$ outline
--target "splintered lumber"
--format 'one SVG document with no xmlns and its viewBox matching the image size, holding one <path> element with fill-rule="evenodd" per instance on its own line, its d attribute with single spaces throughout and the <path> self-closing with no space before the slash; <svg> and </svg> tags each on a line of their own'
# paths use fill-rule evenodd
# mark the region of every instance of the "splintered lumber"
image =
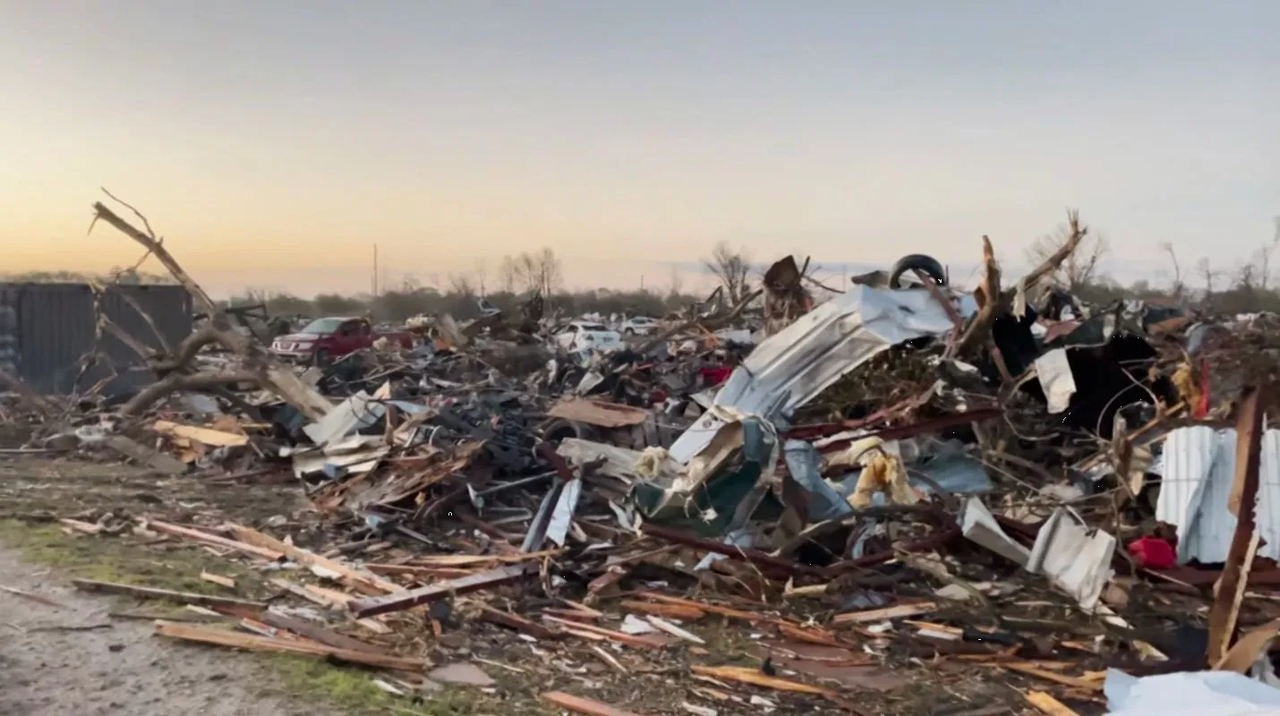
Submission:
<svg viewBox="0 0 1280 716">
<path fill-rule="evenodd" d="M 623 600 L 619 603 L 619 607 L 625 610 L 642 612 L 646 614 L 675 619 L 694 621 L 704 618 L 707 614 L 702 608 L 683 605 L 648 602 L 633 600 Z"/>
<path fill-rule="evenodd" d="M 342 581 L 352 587 L 368 593 L 376 594 L 387 593 L 402 593 L 406 591 L 404 587 L 368 572 L 364 572 L 277 539 L 257 530 L 239 525 L 232 524 L 228 526 L 234 536 L 241 541 L 265 549 L 281 553 L 304 565 L 318 567 L 334 574 Z"/>
<path fill-rule="evenodd" d="M 566 632 L 581 637 L 594 640 L 606 640 L 625 645 L 642 648 L 662 648 L 667 645 L 664 641 L 650 637 L 631 635 L 588 624 L 560 618 L 544 614 L 543 619 L 559 626 Z"/>
<path fill-rule="evenodd" d="M 298 618 L 288 616 L 276 612 L 266 611 L 260 617 L 261 622 L 269 626 L 284 630 L 327 646 L 345 650 L 375 653 L 385 653 L 376 646 L 339 633 L 320 625 Z"/>
<path fill-rule="evenodd" d="M 481 619 L 510 628 L 536 638 L 547 639 L 556 639 L 562 637 L 562 634 L 519 615 L 502 611 L 486 605 L 479 604 L 479 615 Z"/>
<path fill-rule="evenodd" d="M 273 584 L 293 594 L 313 603 L 329 608 L 336 608 L 345 607 L 353 599 L 350 595 L 310 584 L 304 586 L 292 583 L 286 580 L 277 578 L 272 580 Z M 390 633 L 390 627 L 377 620 L 369 619 L 355 619 L 356 624 L 378 635 L 384 635 Z"/>
<path fill-rule="evenodd" d="M 641 590 L 635 595 L 666 604 L 695 608 L 708 613 L 719 615 L 724 617 L 752 622 L 771 622 L 777 620 L 769 616 L 708 603 L 704 603 L 651 591 Z"/>
<path fill-rule="evenodd" d="M 708 666 L 694 665 L 690 668 L 694 674 L 768 688 L 781 691 L 816 695 L 831 699 L 837 698 L 837 694 L 830 690 L 786 679 L 766 675 L 757 668 L 725 666 Z"/>
<path fill-rule="evenodd" d="M 94 580 L 80 579 L 73 579 L 72 584 L 81 591 L 116 594 L 141 598 L 162 599 L 189 604 L 194 604 L 210 607 L 218 606 L 259 610 L 266 609 L 264 603 L 217 596 L 174 591 L 170 590 Z"/>
<path fill-rule="evenodd" d="M 527 565 L 514 565 L 499 568 L 423 587 L 409 591 L 400 588 L 400 592 L 383 597 L 374 597 L 354 600 L 349 603 L 348 607 L 357 618 L 362 618 L 409 609 L 413 607 L 433 602 L 455 595 L 460 595 L 506 584 L 522 578 L 528 573 Z"/>
<path fill-rule="evenodd" d="M 1016 663 L 996 664 L 1005 669 L 1032 676 L 1048 681 L 1084 690 L 1099 692 L 1103 690 L 1103 682 L 1090 680 L 1082 678 L 1059 674 L 1028 665 Z"/>
<path fill-rule="evenodd" d="M 897 605 L 891 607 L 840 614 L 834 617 L 832 623 L 836 625 L 854 624 L 914 616 L 934 612 L 937 608 L 937 604 L 933 602 L 920 602 L 922 603 Z"/>
<path fill-rule="evenodd" d="M 1024 698 L 1030 703 L 1045 714 L 1049 716 L 1079 716 L 1077 712 L 1071 709 L 1051 695 L 1045 692 L 1035 691 L 1031 691 L 1024 694 Z"/>
<path fill-rule="evenodd" d="M 148 520 L 147 524 L 150 529 L 161 533 L 188 539 L 206 544 L 244 552 L 272 561 L 278 561 L 284 557 L 284 552 L 226 538 L 198 530 L 156 520 Z"/>
<path fill-rule="evenodd" d="M 249 439 L 247 435 L 226 432 L 209 428 L 182 424 L 164 420 L 157 420 L 151 426 L 152 430 L 164 434 L 196 441 L 206 445 L 218 447 L 236 447 L 248 445 Z"/>
<path fill-rule="evenodd" d="M 1214 601 L 1209 614 L 1208 649 L 1207 659 L 1209 664 L 1216 664 L 1223 660 L 1228 652 L 1231 638 L 1235 631 L 1250 571 L 1259 545 L 1260 535 L 1256 520 L 1256 502 L 1259 484 L 1263 408 L 1260 404 L 1261 391 L 1255 387 L 1245 391 L 1240 403 L 1236 433 L 1236 473 L 1229 499 L 1229 510 L 1236 513 L 1237 521 L 1225 563 L 1214 592 Z"/>
<path fill-rule="evenodd" d="M 554 691 L 542 693 L 541 699 L 559 708 L 574 714 L 581 714 L 585 716 L 639 716 L 632 712 L 619 709 L 610 705 L 587 698 L 572 695 L 562 692 Z"/>
<path fill-rule="evenodd" d="M 236 581 L 232 578 L 203 571 L 199 577 L 205 581 L 230 589 L 236 589 Z"/>
<path fill-rule="evenodd" d="M 425 661 L 365 651 L 342 649 L 304 639 L 288 639 L 248 635 L 219 629 L 161 621 L 157 624 L 156 635 L 189 641 L 255 651 L 270 651 L 332 658 L 344 662 L 394 670 L 420 672 L 425 668 Z"/>
</svg>

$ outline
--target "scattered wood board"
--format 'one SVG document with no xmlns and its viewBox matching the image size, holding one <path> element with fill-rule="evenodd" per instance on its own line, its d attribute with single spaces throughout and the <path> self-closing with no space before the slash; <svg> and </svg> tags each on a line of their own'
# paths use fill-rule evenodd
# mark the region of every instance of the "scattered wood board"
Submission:
<svg viewBox="0 0 1280 716">
<path fill-rule="evenodd" d="M 82 591 L 116 594 L 149 599 L 164 599 L 176 602 L 206 606 L 224 606 L 236 608 L 247 608 L 261 611 L 267 606 L 263 603 L 224 597 L 191 593 L 94 580 L 74 579 L 71 584 Z"/>
<path fill-rule="evenodd" d="M 936 611 L 938 605 L 934 602 L 921 602 L 922 603 L 896 605 L 891 607 L 839 614 L 833 618 L 832 623 L 836 625 L 854 624 L 908 617 L 929 613 Z"/>
<path fill-rule="evenodd" d="M 622 600 L 619 604 L 620 608 L 627 611 L 636 611 L 651 615 L 674 619 L 694 621 L 704 618 L 707 614 L 702 608 L 673 604 L 667 604 L 634 600 Z"/>
<path fill-rule="evenodd" d="M 156 635 L 196 642 L 256 651 L 271 651 L 334 658 L 340 661 L 387 669 L 420 672 L 425 668 L 425 662 L 421 660 L 332 647 L 302 639 L 296 640 L 246 635 L 218 629 L 162 621 L 157 624 Z"/>
<path fill-rule="evenodd" d="M 285 556 L 282 551 L 266 548 L 261 546 L 233 540 L 206 532 L 161 521 L 148 520 L 147 524 L 149 528 L 157 532 L 188 539 L 210 545 L 222 547 L 248 553 L 272 561 L 278 561 Z"/>
<path fill-rule="evenodd" d="M 1014 663 L 998 665 L 1006 669 L 1063 685 L 1094 692 L 1101 692 L 1103 688 L 1103 682 L 1064 675 L 1027 665 Z"/>
<path fill-rule="evenodd" d="M 376 646 L 342 634 L 317 624 L 298 618 L 288 616 L 267 610 L 260 617 L 263 624 L 293 633 L 321 644 L 341 649 L 383 654 L 383 650 Z"/>
<path fill-rule="evenodd" d="M 620 709 L 607 704 L 590 699 L 571 695 L 563 692 L 554 691 L 541 694 L 542 700 L 571 713 L 580 714 L 587 716 L 639 716 L 632 712 Z"/>
<path fill-rule="evenodd" d="M 1024 698 L 1030 703 L 1041 711 L 1049 716 L 1080 716 L 1077 712 L 1071 709 L 1051 695 L 1045 692 L 1035 691 L 1031 691 L 1024 694 Z"/>
<path fill-rule="evenodd" d="M 228 589 L 236 589 L 236 581 L 232 578 L 204 571 L 202 571 L 200 577 L 201 579 Z"/>
<path fill-rule="evenodd" d="M 265 549 L 281 553 L 306 566 L 316 566 L 335 574 L 345 583 L 368 594 L 402 593 L 407 591 L 404 587 L 368 572 L 364 572 L 277 539 L 251 528 L 233 524 L 229 526 L 233 534 L 238 540 Z"/>
<path fill-rule="evenodd" d="M 662 648 L 666 646 L 665 640 L 639 635 L 631 635 L 567 619 L 563 619 L 545 614 L 543 620 L 558 625 L 566 632 L 586 638 L 596 638 L 596 640 L 606 640 L 625 645 L 642 648 Z"/>
<path fill-rule="evenodd" d="M 196 426 L 187 425 L 164 420 L 157 420 L 150 428 L 159 433 L 189 439 L 209 446 L 222 447 L 240 447 L 248 444 L 249 438 L 245 435 Z"/>
<path fill-rule="evenodd" d="M 780 691 L 816 695 L 831 699 L 837 698 L 837 693 L 827 689 L 777 677 L 768 676 L 755 668 L 726 666 L 709 666 L 693 665 L 691 669 L 693 674 L 769 688 Z"/>
</svg>

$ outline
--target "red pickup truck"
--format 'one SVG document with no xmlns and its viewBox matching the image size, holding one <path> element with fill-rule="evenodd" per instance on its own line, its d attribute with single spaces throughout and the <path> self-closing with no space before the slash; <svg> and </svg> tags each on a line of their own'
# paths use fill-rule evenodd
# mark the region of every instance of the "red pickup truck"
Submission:
<svg viewBox="0 0 1280 716">
<path fill-rule="evenodd" d="M 313 320 L 298 332 L 275 338 L 271 348 L 275 355 L 285 359 L 324 365 L 334 359 L 358 350 L 371 347 L 379 338 L 385 338 L 405 349 L 412 349 L 414 344 L 413 335 L 404 331 L 376 332 L 367 319 L 354 318 L 328 317 Z"/>
</svg>

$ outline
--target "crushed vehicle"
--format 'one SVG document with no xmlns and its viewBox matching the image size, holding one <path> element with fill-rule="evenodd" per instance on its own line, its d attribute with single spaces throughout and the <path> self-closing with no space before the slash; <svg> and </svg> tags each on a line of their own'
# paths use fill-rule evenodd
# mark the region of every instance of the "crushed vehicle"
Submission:
<svg viewBox="0 0 1280 716">
<path fill-rule="evenodd" d="M 594 351 L 608 352 L 621 349 L 623 345 L 620 333 L 607 328 L 603 323 L 589 321 L 571 321 L 552 330 L 553 340 L 557 346 L 569 352 Z"/>
<path fill-rule="evenodd" d="M 650 335 L 660 330 L 662 326 L 661 322 L 657 319 L 641 316 L 626 319 L 618 325 L 618 331 L 627 336 L 639 335 L 644 336 Z"/>
<path fill-rule="evenodd" d="M 271 345 L 271 352 L 278 357 L 296 362 L 326 365 L 334 360 L 360 350 L 373 347 L 379 340 L 384 339 L 405 350 L 411 350 L 414 345 L 413 335 L 407 331 L 377 329 L 365 318 L 326 317 L 314 319 L 297 332 L 275 338 Z"/>
</svg>

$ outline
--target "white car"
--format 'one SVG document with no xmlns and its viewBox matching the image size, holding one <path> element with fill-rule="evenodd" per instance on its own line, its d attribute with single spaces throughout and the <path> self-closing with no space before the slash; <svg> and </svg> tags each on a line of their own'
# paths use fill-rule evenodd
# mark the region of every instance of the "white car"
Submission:
<svg viewBox="0 0 1280 716">
<path fill-rule="evenodd" d="M 649 335 L 656 332 L 660 329 L 661 325 L 657 319 L 646 317 L 634 317 L 620 324 L 619 331 L 625 335 Z"/>
<path fill-rule="evenodd" d="M 591 322 L 574 321 L 567 324 L 556 331 L 554 335 L 554 340 L 559 347 L 571 352 L 577 352 L 587 350 L 611 351 L 620 349 L 623 344 L 619 333 L 611 330 L 602 324 Z"/>
</svg>

